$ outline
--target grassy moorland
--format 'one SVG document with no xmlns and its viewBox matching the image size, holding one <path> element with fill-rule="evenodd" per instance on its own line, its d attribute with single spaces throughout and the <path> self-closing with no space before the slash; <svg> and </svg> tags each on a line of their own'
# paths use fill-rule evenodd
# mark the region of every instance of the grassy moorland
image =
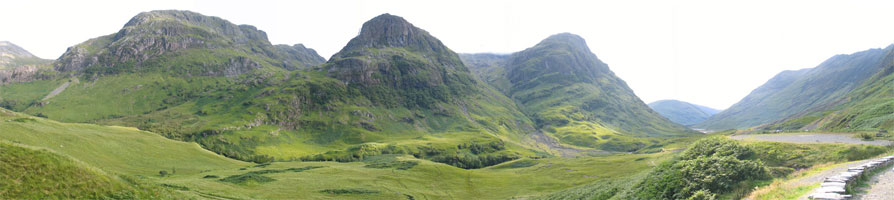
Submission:
<svg viewBox="0 0 894 200">
<path fill-rule="evenodd" d="M 121 184 L 123 188 L 132 188 L 139 194 L 156 190 L 188 191 L 180 194 L 190 197 L 273 198 L 344 198 L 391 199 L 412 196 L 416 198 L 483 198 L 492 199 L 539 196 L 594 181 L 613 179 L 647 171 L 656 163 L 662 163 L 672 153 L 640 154 L 622 154 L 597 157 L 565 158 L 521 159 L 486 168 L 476 169 L 464 169 L 449 165 L 416 158 L 412 156 L 391 154 L 370 156 L 355 162 L 279 162 L 257 165 L 225 158 L 200 148 L 197 144 L 174 141 L 152 133 L 129 128 L 82 124 L 62 123 L 0 109 L 0 128 L 7 131 L 0 133 L 0 140 L 18 147 L 25 146 L 55 157 L 68 159 L 78 167 L 104 175 L 97 184 Z M 71 190 L 74 196 L 89 197 L 94 191 Z M 4 155 L 18 160 L 25 157 L 4 151 Z M 92 180 L 72 177 L 61 181 L 82 181 Z M 3 175 L 17 174 L 11 171 L 3 171 Z M 107 180 L 126 180 L 120 183 Z M 21 197 L 8 194 L 3 197 Z M 26 187 L 15 183 L 16 188 Z"/>
</svg>

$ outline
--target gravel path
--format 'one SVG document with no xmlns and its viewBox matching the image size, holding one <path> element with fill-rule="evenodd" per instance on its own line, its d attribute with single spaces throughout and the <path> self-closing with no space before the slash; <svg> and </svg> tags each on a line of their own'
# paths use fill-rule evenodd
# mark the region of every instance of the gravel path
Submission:
<svg viewBox="0 0 894 200">
<path fill-rule="evenodd" d="M 796 181 L 787 184 L 795 187 L 805 185 L 810 185 L 820 183 L 822 183 L 825 178 L 848 170 L 848 168 L 855 167 L 864 164 L 866 160 L 857 161 L 853 162 L 845 163 L 833 168 L 825 170 L 809 176 L 801 178 Z M 798 200 L 808 200 L 807 196 L 813 193 L 819 188 L 812 189 L 813 190 L 798 198 Z"/>
<path fill-rule="evenodd" d="M 731 136 L 730 138 L 738 140 L 754 140 L 769 141 L 795 143 L 835 143 L 858 144 L 881 145 L 888 145 L 894 143 L 893 141 L 884 140 L 864 141 L 860 139 L 852 137 L 853 134 L 843 134 L 821 133 L 805 133 L 803 134 L 767 134 L 745 135 L 741 135 Z"/>
<path fill-rule="evenodd" d="M 894 171 L 892 167 L 888 167 L 884 171 L 877 174 L 867 183 L 870 185 L 868 188 L 859 188 L 862 190 L 867 192 L 856 195 L 853 199 L 860 200 L 887 200 L 894 199 Z"/>
</svg>

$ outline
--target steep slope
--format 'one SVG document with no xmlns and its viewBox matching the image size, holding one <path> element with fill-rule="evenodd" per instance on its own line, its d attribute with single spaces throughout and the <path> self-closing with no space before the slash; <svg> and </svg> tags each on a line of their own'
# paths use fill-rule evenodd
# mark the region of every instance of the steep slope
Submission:
<svg viewBox="0 0 894 200">
<path fill-rule="evenodd" d="M 590 51 L 583 39 L 576 35 L 564 33 L 551 36 L 532 47 L 508 56 L 481 54 L 463 55 L 464 59 L 478 75 L 481 79 L 486 81 L 514 100 L 536 123 L 538 127 L 564 143 L 580 147 L 596 148 L 608 150 L 625 151 L 636 150 L 652 142 L 645 137 L 658 136 L 674 136 L 691 134 L 689 129 L 669 121 L 652 110 L 632 92 L 623 80 L 615 76 L 611 70 Z"/>
<path fill-rule="evenodd" d="M 15 82 L 25 82 L 37 79 L 44 79 L 52 75 L 50 63 L 53 62 L 50 60 L 42 59 L 35 56 L 26 50 L 8 41 L 0 41 L 0 84 Z"/>
<path fill-rule="evenodd" d="M 718 110 L 677 100 L 660 100 L 648 104 L 648 106 L 663 116 L 676 123 L 689 126 L 689 125 L 693 125 L 701 122 L 720 111 Z"/>
<path fill-rule="evenodd" d="M 839 104 L 838 100 L 862 84 L 868 79 L 881 70 L 880 64 L 887 53 L 892 50 L 894 46 L 890 46 L 885 49 L 872 49 L 847 55 L 836 55 L 812 69 L 804 69 L 796 71 L 786 71 L 781 73 L 726 110 L 713 116 L 696 127 L 718 130 L 732 128 L 747 128 L 776 121 L 809 110 L 821 110 Z"/>
<path fill-rule="evenodd" d="M 446 48 L 441 42 L 425 31 L 414 26 L 402 18 L 388 14 L 384 14 L 374 18 L 364 24 L 358 36 L 354 38 L 339 52 L 334 55 L 326 66 L 329 75 L 343 81 L 350 86 L 358 86 L 363 94 L 376 104 L 394 106 L 395 102 L 402 106 L 431 108 L 437 103 L 454 101 L 476 91 L 474 79 L 455 53 Z"/>
<path fill-rule="evenodd" d="M 502 92 L 507 92 L 511 84 L 507 78 L 506 71 L 507 62 L 511 54 L 501 54 L 479 53 L 477 54 L 460 54 L 460 57 L 464 63 L 475 76 L 480 80 L 485 82 Z"/>
<path fill-rule="evenodd" d="M 402 18 L 387 14 L 375 18 L 364 24 L 359 35 L 329 61 L 318 66 L 313 66 L 322 60 L 314 51 L 303 46 L 270 45 L 264 33 L 246 25 L 234 25 L 224 20 L 186 11 L 152 11 L 135 16 L 119 33 L 94 39 L 72 48 L 56 62 L 56 69 L 67 75 L 53 79 L 6 86 L 0 89 L 0 95 L 15 97 L 0 105 L 55 120 L 129 126 L 158 133 L 170 138 L 201 143 L 203 147 L 228 157 L 257 162 L 276 160 L 325 160 L 356 161 L 368 156 L 385 153 L 408 154 L 465 168 L 479 168 L 522 157 L 535 157 L 535 151 L 551 151 L 547 148 L 536 148 L 536 141 L 528 140 L 527 133 L 534 132 L 533 123 L 517 109 L 512 101 L 490 87 L 476 80 L 455 54 L 427 32 L 414 26 Z M 50 92 L 61 85 L 67 88 L 55 95 Z"/>
<path fill-rule="evenodd" d="M 826 106 L 813 108 L 774 122 L 766 127 L 766 129 L 782 129 L 787 130 L 794 129 L 813 130 L 818 129 L 832 131 L 864 131 L 889 130 L 894 129 L 894 74 L 894 50 L 889 50 L 879 64 L 878 72 L 867 79 L 859 86 Z"/>
<path fill-rule="evenodd" d="M 124 72 L 164 71 L 170 73 L 193 75 L 227 76 L 231 77 L 264 67 L 276 67 L 286 69 L 296 69 L 321 63 L 323 58 L 311 51 L 302 50 L 304 46 L 297 46 L 293 48 L 277 47 L 270 44 L 265 33 L 249 25 L 237 25 L 216 17 L 211 17 L 188 11 L 165 10 L 140 13 L 134 17 L 117 33 L 92 39 L 68 49 L 54 65 L 58 71 L 94 74 L 114 74 Z"/>
</svg>

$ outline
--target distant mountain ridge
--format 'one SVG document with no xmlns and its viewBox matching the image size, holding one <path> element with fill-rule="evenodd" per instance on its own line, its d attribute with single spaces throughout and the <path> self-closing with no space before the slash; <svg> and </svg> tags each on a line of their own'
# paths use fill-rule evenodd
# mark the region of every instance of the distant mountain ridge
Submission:
<svg viewBox="0 0 894 200">
<path fill-rule="evenodd" d="M 27 82 L 33 80 L 47 78 L 53 72 L 49 72 L 51 60 L 43 59 L 35 56 L 23 48 L 16 45 L 8 41 L 0 41 L 0 84 L 20 82 Z"/>
<path fill-rule="evenodd" d="M 651 108 L 663 116 L 676 123 L 688 126 L 696 124 L 701 122 L 721 111 L 715 109 L 678 100 L 660 100 L 648 104 Z"/>
<path fill-rule="evenodd" d="M 799 128 L 817 119 L 814 113 L 811 118 L 800 118 L 810 113 L 821 112 L 842 104 L 853 98 L 851 93 L 858 90 L 863 85 L 872 84 L 871 78 L 880 76 L 879 72 L 888 66 L 884 63 L 890 58 L 894 45 L 881 49 L 872 49 L 845 55 L 835 55 L 814 68 L 782 72 L 731 107 L 699 124 L 695 127 L 719 130 L 731 128 L 747 128 L 762 125 L 779 123 L 789 118 L 799 118 L 798 125 L 788 124 L 789 129 L 794 126 Z"/>
</svg>

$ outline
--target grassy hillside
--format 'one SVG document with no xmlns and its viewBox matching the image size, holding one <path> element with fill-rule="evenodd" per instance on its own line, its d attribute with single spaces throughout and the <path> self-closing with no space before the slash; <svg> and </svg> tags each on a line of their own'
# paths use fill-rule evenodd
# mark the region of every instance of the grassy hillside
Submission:
<svg viewBox="0 0 894 200">
<path fill-rule="evenodd" d="M 514 100 L 523 111 L 534 121 L 537 127 L 563 143 L 581 148 L 593 148 L 617 151 L 633 151 L 654 143 L 658 140 L 650 137 L 680 136 L 694 133 L 686 128 L 667 120 L 646 106 L 629 88 L 624 81 L 614 75 L 608 67 L 591 52 L 582 38 L 572 34 L 564 33 L 551 36 L 535 46 L 508 56 L 485 54 L 474 54 L 464 55 L 464 60 L 479 77 Z"/>
<path fill-rule="evenodd" d="M 676 123 L 688 126 L 699 123 L 721 111 L 710 108 L 676 100 L 662 100 L 654 102 L 648 104 L 650 108 L 651 108 L 663 116 Z"/>
<path fill-rule="evenodd" d="M 170 140 L 151 133 L 120 127 L 109 127 L 94 125 L 61 123 L 0 109 L 0 128 L 7 130 L 0 134 L 0 159 L 12 158 L 16 162 L 3 162 L 0 175 L 39 178 L 44 181 L 57 181 L 61 186 L 71 185 L 71 189 L 62 191 L 32 182 L 5 182 L 0 191 L 13 191 L 0 194 L 4 197 L 46 197 L 56 195 L 61 198 L 76 197 L 90 198 L 94 195 L 116 198 L 125 198 L 133 196 L 113 196 L 118 194 L 133 195 L 143 198 L 186 198 L 190 197 L 256 199 L 336 199 L 351 198 L 378 199 L 413 198 L 417 199 L 468 198 L 501 199 L 516 197 L 528 197 L 546 194 L 595 181 L 614 179 L 646 171 L 667 158 L 670 153 L 644 154 L 622 154 L 597 157 L 522 159 L 486 168 L 469 170 L 404 155 L 387 154 L 366 157 L 357 162 L 276 162 L 268 164 L 248 164 L 219 156 L 204 150 L 193 144 Z M 52 171 L 17 167 L 21 165 L 51 167 Z M 35 187 L 44 187 L 48 193 L 27 193 Z M 171 197 L 171 190 L 182 196 Z M 169 175 L 159 176 L 162 169 Z M 52 163 L 47 165 L 34 163 Z"/>
<path fill-rule="evenodd" d="M 194 143 L 189 143 L 170 140 L 156 134 L 123 127 L 109 127 L 85 124 L 67 124 L 11 112 L 0 108 L 0 139 L 20 144 L 48 149 L 61 155 L 72 157 L 89 164 L 103 171 L 136 175 L 156 175 L 162 170 L 171 171 L 175 168 L 179 174 L 197 173 L 204 170 L 224 169 L 247 165 L 243 162 L 228 159 L 203 149 Z"/>
<path fill-rule="evenodd" d="M 847 55 L 836 55 L 812 69 L 782 72 L 737 103 L 724 111 L 713 116 L 695 127 L 719 130 L 734 128 L 747 128 L 773 122 L 808 112 L 819 112 L 841 103 L 841 99 L 861 85 L 884 67 L 881 63 L 894 47 L 894 45 L 884 49 L 872 49 Z"/>
<path fill-rule="evenodd" d="M 130 177 L 120 177 L 112 175 L 83 163 L 44 149 L 36 149 L 18 144 L 12 144 L 0 139 L 0 176 L 4 181 L 0 182 L 0 198 L 8 199 L 131 199 L 186 198 L 162 187 L 145 183 Z"/>
<path fill-rule="evenodd" d="M 880 64 L 882 68 L 855 89 L 836 100 L 837 105 L 826 107 L 822 109 L 808 110 L 776 122 L 766 127 L 766 129 L 808 129 L 813 130 L 818 129 L 832 131 L 867 131 L 888 130 L 894 129 L 894 83 L 894 53 L 889 52 Z"/>
</svg>

